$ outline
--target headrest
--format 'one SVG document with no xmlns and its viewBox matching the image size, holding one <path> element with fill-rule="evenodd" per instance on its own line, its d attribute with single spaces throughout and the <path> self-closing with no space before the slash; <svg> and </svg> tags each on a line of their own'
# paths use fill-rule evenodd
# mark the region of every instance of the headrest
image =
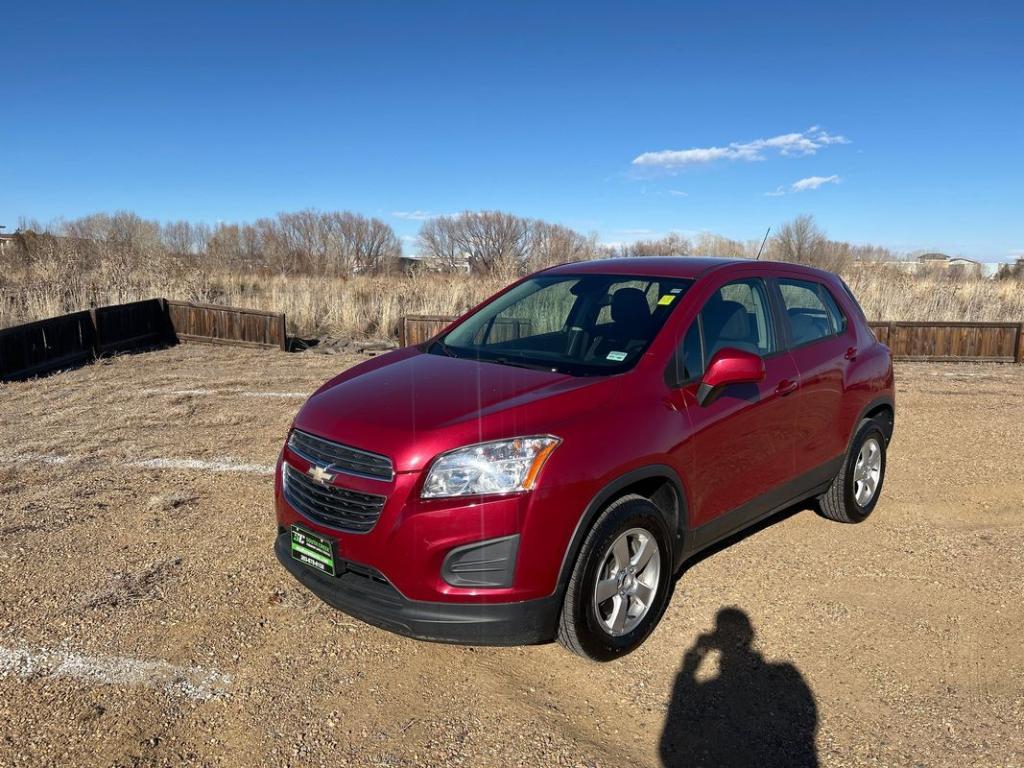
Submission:
<svg viewBox="0 0 1024 768">
<path fill-rule="evenodd" d="M 645 293 L 637 288 L 621 288 L 612 295 L 611 314 L 612 320 L 618 324 L 636 324 L 645 323 L 650 320 L 650 308 Z"/>
<path fill-rule="evenodd" d="M 747 340 L 750 335 L 750 323 L 749 316 L 744 306 L 738 302 L 728 301 L 722 301 L 724 308 L 722 312 L 723 323 L 719 334 L 721 338 L 731 340 Z"/>
<path fill-rule="evenodd" d="M 705 334 L 710 337 L 722 340 L 739 340 L 749 338 L 750 333 L 749 318 L 744 306 L 738 302 L 724 300 L 718 298 L 710 300 L 704 313 Z"/>
<path fill-rule="evenodd" d="M 826 322 L 803 314 L 790 314 L 790 324 L 795 338 L 800 341 L 820 338 L 829 334 L 829 330 Z"/>
</svg>

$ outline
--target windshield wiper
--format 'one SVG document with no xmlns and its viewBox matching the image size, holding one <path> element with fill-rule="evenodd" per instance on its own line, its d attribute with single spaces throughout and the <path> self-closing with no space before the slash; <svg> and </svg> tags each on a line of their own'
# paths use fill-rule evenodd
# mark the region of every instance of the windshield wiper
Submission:
<svg viewBox="0 0 1024 768">
<path fill-rule="evenodd" d="M 504 357 L 491 358 L 490 361 L 509 366 L 549 372 L 559 372 L 556 366 L 532 363 Z"/>
<path fill-rule="evenodd" d="M 440 341 L 435 341 L 427 351 L 432 352 L 436 349 L 439 349 L 444 355 L 455 358 L 459 358 L 459 355 L 455 353 L 452 349 Z"/>
</svg>

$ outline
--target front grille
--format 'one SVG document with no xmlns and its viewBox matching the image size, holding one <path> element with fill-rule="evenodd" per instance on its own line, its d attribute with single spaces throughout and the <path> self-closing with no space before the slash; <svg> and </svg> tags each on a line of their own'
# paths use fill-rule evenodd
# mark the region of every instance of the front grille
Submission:
<svg viewBox="0 0 1024 768">
<path fill-rule="evenodd" d="M 294 509 L 304 516 L 329 527 L 352 532 L 363 533 L 372 529 L 380 515 L 386 500 L 384 496 L 364 493 L 332 485 L 323 485 L 286 463 L 284 467 L 284 496 Z"/>
<path fill-rule="evenodd" d="M 289 447 L 312 463 L 327 466 L 333 470 L 390 481 L 394 475 L 392 462 L 388 457 L 364 451 L 321 438 L 298 430 L 293 430 L 289 442 Z"/>
</svg>

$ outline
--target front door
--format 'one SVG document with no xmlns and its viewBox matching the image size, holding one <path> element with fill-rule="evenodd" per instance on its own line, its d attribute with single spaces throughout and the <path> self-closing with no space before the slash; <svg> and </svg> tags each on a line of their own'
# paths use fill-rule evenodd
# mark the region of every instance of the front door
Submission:
<svg viewBox="0 0 1024 768">
<path fill-rule="evenodd" d="M 692 526 L 699 527 L 718 522 L 719 533 L 740 525 L 760 512 L 759 502 L 771 491 L 794 477 L 794 447 L 790 429 L 796 408 L 792 394 L 800 384 L 794 361 L 778 341 L 766 284 L 759 277 L 726 283 L 711 296 L 684 337 L 682 353 L 687 380 L 678 391 L 691 425 L 690 438 L 686 441 Z M 766 375 L 762 382 L 729 386 L 705 407 L 698 404 L 696 395 L 701 374 L 716 351 L 731 347 L 759 354 L 764 359 Z M 736 510 L 736 518 L 724 519 L 725 514 Z"/>
</svg>

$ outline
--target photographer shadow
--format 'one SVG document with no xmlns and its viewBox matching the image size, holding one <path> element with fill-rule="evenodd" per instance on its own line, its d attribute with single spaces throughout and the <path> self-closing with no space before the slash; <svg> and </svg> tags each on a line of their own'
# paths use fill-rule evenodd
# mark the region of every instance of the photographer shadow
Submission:
<svg viewBox="0 0 1024 768">
<path fill-rule="evenodd" d="M 818 765 L 815 741 L 817 713 L 813 694 L 800 673 L 792 664 L 767 662 L 752 646 L 755 633 L 747 614 L 736 608 L 724 608 L 717 613 L 715 631 L 703 634 L 683 656 L 682 668 L 676 680 L 660 743 L 661 761 L 668 768 L 726 768 L 743 766 L 804 768 Z M 719 654 L 718 675 L 698 680 L 698 673 L 706 657 L 713 652 Z"/>
</svg>

